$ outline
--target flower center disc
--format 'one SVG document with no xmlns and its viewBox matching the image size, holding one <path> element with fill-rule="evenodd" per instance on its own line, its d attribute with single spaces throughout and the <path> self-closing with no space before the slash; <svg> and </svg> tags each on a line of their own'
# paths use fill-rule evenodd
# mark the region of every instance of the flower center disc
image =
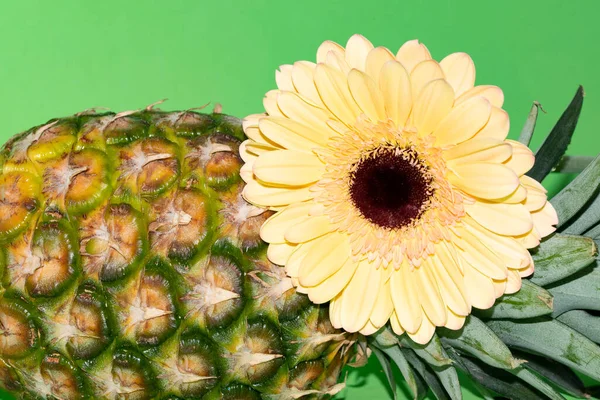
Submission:
<svg viewBox="0 0 600 400">
<path fill-rule="evenodd" d="M 400 150 L 383 148 L 375 151 L 370 156 L 363 159 L 356 164 L 351 178 L 350 189 L 351 198 L 355 206 L 367 220 L 384 228 L 398 229 L 408 225 L 423 213 L 425 204 L 432 194 L 431 177 L 428 173 L 427 167 L 418 161 L 417 153 L 409 149 Z"/>
</svg>

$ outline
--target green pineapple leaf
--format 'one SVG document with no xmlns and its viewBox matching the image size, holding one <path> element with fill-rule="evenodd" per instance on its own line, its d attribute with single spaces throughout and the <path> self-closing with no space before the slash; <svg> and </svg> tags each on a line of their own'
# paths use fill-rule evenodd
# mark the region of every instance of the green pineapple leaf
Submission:
<svg viewBox="0 0 600 400">
<path fill-rule="evenodd" d="M 491 400 L 496 398 L 494 393 L 506 398 L 524 400 L 548 400 L 541 394 L 522 381 L 514 375 L 504 370 L 492 367 L 477 360 L 462 356 L 454 349 L 449 348 L 448 353 L 454 361 L 458 368 L 470 377 L 480 390 L 484 399 Z M 480 387 L 484 388 L 481 391 Z"/>
<path fill-rule="evenodd" d="M 404 355 L 399 346 L 398 345 L 386 348 L 380 350 L 388 356 L 398 367 L 413 394 L 415 398 L 419 398 L 420 393 L 424 390 L 422 386 L 422 382 L 406 359 Z"/>
<path fill-rule="evenodd" d="M 580 309 L 600 311 L 600 268 L 596 267 L 587 269 L 578 273 L 574 278 L 556 285 L 548 289 L 550 293 L 554 296 L 554 309 L 553 316 L 555 317 L 568 311 Z"/>
<path fill-rule="evenodd" d="M 410 348 L 429 365 L 440 367 L 451 364 L 452 360 L 448 358 L 444 351 L 440 339 L 435 333 L 431 340 L 425 345 L 417 344 L 406 335 L 400 336 L 399 340 L 402 347 Z"/>
<path fill-rule="evenodd" d="M 600 184 L 600 156 L 597 156 L 592 163 L 589 164 L 582 173 L 577 176 L 574 180 L 550 200 L 556 210 L 559 221 L 558 226 L 559 228 L 567 223 L 581 211 L 592 197 L 597 195 Z M 594 207 L 589 207 L 580 215 L 584 218 L 593 218 L 596 212 Z M 583 217 L 589 210 L 593 210 L 585 217 Z M 570 223 L 578 223 L 574 221 Z"/>
<path fill-rule="evenodd" d="M 486 310 L 478 310 L 476 315 L 480 317 L 495 319 L 520 319 L 531 318 L 551 314 L 553 311 L 553 299 L 551 294 L 543 288 L 532 283 L 527 280 L 523 280 L 521 289 L 517 292 L 513 294 L 504 295 L 498 299 L 494 306 Z"/>
<path fill-rule="evenodd" d="M 415 398 L 424 398 L 427 392 L 427 388 L 430 388 L 437 400 L 451 400 L 437 376 L 433 372 L 429 366 L 425 363 L 410 349 L 403 348 L 401 350 L 406 359 L 423 380 L 427 386 L 423 387 Z"/>
<path fill-rule="evenodd" d="M 539 111 L 541 109 L 543 112 L 543 109 L 540 103 L 536 101 L 534 101 L 531 109 L 527 119 L 521 132 L 518 141 L 527 146 L 530 144 L 535 128 Z"/>
<path fill-rule="evenodd" d="M 442 339 L 442 343 L 449 345 L 473 356 L 491 366 L 503 369 L 515 369 L 521 362 L 514 358 L 508 347 L 482 321 L 472 315 L 467 318 L 464 326 L 461 330 L 455 331 L 444 328 L 439 329 L 438 332 Z"/>
<path fill-rule="evenodd" d="M 586 390 L 584 385 L 580 378 L 570 369 L 563 365 L 553 360 L 541 356 L 513 351 L 516 356 L 527 361 L 523 366 L 543 377 L 563 391 L 577 397 L 586 397 Z"/>
<path fill-rule="evenodd" d="M 523 367 L 519 367 L 512 372 L 523 381 L 528 383 L 535 388 L 552 400 L 565 400 L 565 398 L 559 393 L 548 383 L 538 375 L 528 369 Z"/>
<path fill-rule="evenodd" d="M 544 355 L 578 371 L 594 379 L 600 380 L 600 347 L 578 332 L 555 320 L 549 319 L 538 319 L 540 320 L 522 321 L 496 320 L 489 321 L 487 324 L 500 339 L 510 347 L 525 351 Z"/>
<path fill-rule="evenodd" d="M 543 286 L 556 282 L 567 277 L 571 276 L 592 263 L 595 259 L 597 254 L 597 247 L 592 239 L 580 236 L 566 235 L 556 233 L 550 238 L 541 242 L 532 255 L 535 267 L 535 271 L 530 282 Z"/>
<path fill-rule="evenodd" d="M 559 163 L 552 172 L 566 173 L 564 174 L 575 173 L 580 173 L 593 161 L 595 157 L 591 156 L 574 156 L 566 155 L 562 157 Z"/>
<path fill-rule="evenodd" d="M 584 95 L 584 91 L 581 85 L 577 91 L 573 99 L 552 130 L 536 153 L 536 161 L 534 167 L 526 174 L 540 183 L 546 177 L 559 162 L 562 157 L 565 153 L 573 135 L 582 108 Z"/>
<path fill-rule="evenodd" d="M 392 392 L 393 398 L 395 400 L 397 399 L 397 390 L 396 383 L 394 375 L 391 364 L 390 358 L 385 354 L 379 348 L 375 346 L 371 346 L 371 349 L 377 358 L 382 367 L 385 375 L 388 381 L 388 383 Z"/>
<path fill-rule="evenodd" d="M 557 317 L 557 320 L 577 331 L 596 343 L 600 343 L 600 317 L 591 314 L 583 310 L 573 310 L 564 313 Z"/>
</svg>

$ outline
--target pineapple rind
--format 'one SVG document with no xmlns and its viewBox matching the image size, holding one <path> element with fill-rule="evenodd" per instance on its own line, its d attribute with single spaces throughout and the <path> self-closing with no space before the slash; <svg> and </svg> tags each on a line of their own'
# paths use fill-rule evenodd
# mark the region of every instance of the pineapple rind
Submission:
<svg viewBox="0 0 600 400">
<path fill-rule="evenodd" d="M 109 398 L 147 399 L 151 398 L 258 399 L 325 398 L 335 389 L 343 366 L 353 357 L 356 337 L 332 328 L 325 308 L 311 305 L 306 296 L 296 293 L 282 269 L 266 260 L 266 247 L 259 237 L 259 228 L 271 212 L 248 205 L 241 196 L 239 144 L 244 138 L 240 120 L 221 114 L 203 114 L 192 111 L 166 112 L 150 109 L 116 114 L 87 111 L 70 117 L 51 120 L 11 139 L 0 151 L 0 208 L 0 258 L 0 306 L 15 311 L 3 316 L 7 325 L 0 328 L 9 340 L 0 341 L 0 386 L 23 398 L 41 398 L 62 387 L 54 396 L 66 399 Z"/>
</svg>

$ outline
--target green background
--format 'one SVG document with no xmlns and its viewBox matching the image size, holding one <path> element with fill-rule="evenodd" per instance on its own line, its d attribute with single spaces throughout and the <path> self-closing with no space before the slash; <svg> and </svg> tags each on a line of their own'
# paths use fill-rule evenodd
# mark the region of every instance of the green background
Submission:
<svg viewBox="0 0 600 400">
<path fill-rule="evenodd" d="M 600 149 L 600 93 L 599 0 L 490 1 L 474 0 L 337 0 L 269 1 L 265 0 L 127 1 L 120 0 L 84 1 L 19 0 L 3 3 L 0 12 L 0 142 L 6 141 L 11 135 L 54 117 L 72 114 L 92 107 L 107 107 L 116 111 L 139 108 L 164 98 L 170 99 L 162 108 L 179 109 L 221 103 L 225 112 L 239 116 L 262 111 L 261 102 L 264 93 L 274 87 L 274 72 L 279 65 L 303 59 L 314 61 L 316 48 L 323 40 L 330 39 L 344 44 L 353 33 L 362 33 L 376 45 L 387 46 L 395 52 L 404 41 L 417 38 L 426 44 L 437 60 L 454 51 L 467 51 L 476 62 L 478 83 L 494 84 L 503 88 L 506 97 L 505 108 L 511 116 L 511 138 L 517 136 L 534 100 L 539 100 L 548 114 L 541 114 L 533 143 L 534 149 L 561 114 L 580 84 L 586 88 L 586 100 L 577 133 L 569 150 L 570 154 L 595 155 Z M 375 361 L 366 368 L 349 371 L 345 399 L 391 399 Z M 566 178 L 551 176 L 545 184 L 554 192 Z M 478 398 L 467 387 L 465 398 Z"/>
</svg>

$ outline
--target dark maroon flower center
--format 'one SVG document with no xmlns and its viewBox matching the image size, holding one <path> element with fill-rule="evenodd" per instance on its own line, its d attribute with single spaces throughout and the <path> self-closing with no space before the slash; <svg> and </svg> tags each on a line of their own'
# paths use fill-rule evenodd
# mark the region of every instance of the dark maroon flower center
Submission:
<svg viewBox="0 0 600 400">
<path fill-rule="evenodd" d="M 385 228 L 394 229 L 402 228 L 421 216 L 424 210 L 424 205 L 432 195 L 431 176 L 427 173 L 427 169 L 417 158 L 417 154 L 408 148 L 399 153 L 394 149 L 383 148 L 378 150 L 355 165 L 350 184 L 350 195 L 355 206 L 365 218 L 375 224 Z"/>
</svg>

